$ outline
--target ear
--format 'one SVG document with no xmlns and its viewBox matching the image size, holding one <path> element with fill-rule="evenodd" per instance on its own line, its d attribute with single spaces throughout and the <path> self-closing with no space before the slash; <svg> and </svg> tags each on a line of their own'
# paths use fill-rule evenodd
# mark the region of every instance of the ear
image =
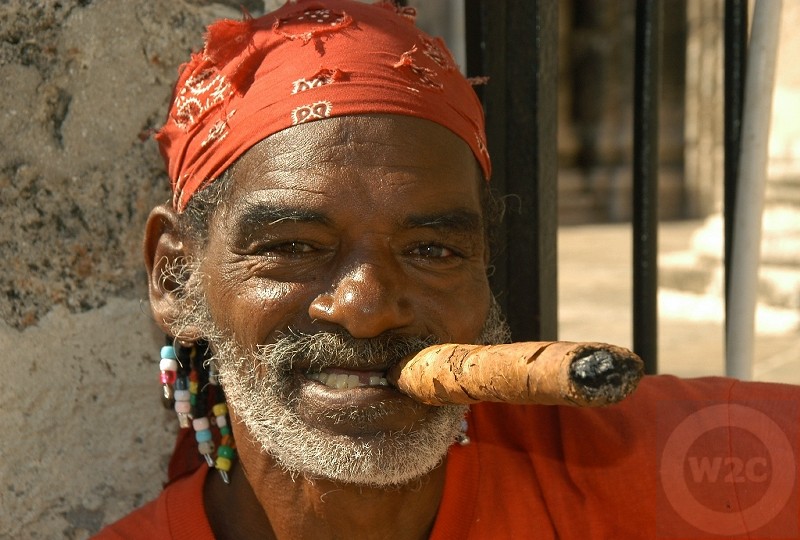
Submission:
<svg viewBox="0 0 800 540">
<path fill-rule="evenodd" d="M 192 254 L 192 245 L 181 233 L 178 216 L 170 206 L 160 205 L 152 210 L 148 218 L 145 230 L 144 247 L 144 256 L 148 279 L 149 299 L 154 320 L 166 334 L 172 335 L 171 324 L 179 315 L 178 304 L 180 293 L 178 285 L 172 274 L 180 262 L 189 258 Z M 178 337 L 182 340 L 192 341 L 201 338 L 198 328 L 185 328 Z"/>
</svg>

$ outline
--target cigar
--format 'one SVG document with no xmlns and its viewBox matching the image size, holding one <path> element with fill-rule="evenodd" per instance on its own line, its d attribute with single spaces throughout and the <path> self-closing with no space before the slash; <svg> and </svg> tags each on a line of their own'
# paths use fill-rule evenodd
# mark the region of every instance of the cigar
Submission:
<svg viewBox="0 0 800 540">
<path fill-rule="evenodd" d="M 444 344 L 431 346 L 412 356 L 408 357 L 389 371 L 388 380 L 402 392 L 416 400 L 430 405 L 467 404 L 484 401 L 526 404 L 587 406 L 601 406 L 619 402 L 633 391 L 643 375 L 643 363 L 637 355 L 627 349 L 603 343 L 554 341 L 550 342 L 524 342 L 496 345 L 483 345 Z"/>
</svg>

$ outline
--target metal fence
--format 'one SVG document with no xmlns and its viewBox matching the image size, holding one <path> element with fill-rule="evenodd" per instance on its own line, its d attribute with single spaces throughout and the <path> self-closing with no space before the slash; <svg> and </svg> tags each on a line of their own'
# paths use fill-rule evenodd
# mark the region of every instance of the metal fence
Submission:
<svg viewBox="0 0 800 540">
<path fill-rule="evenodd" d="M 558 4 L 551 0 L 465 0 L 468 76 L 488 75 L 492 84 L 480 89 L 487 116 L 487 134 L 494 164 L 493 183 L 501 193 L 514 193 L 502 235 L 491 282 L 507 315 L 514 340 L 557 340 L 557 155 L 556 144 Z M 647 372 L 657 373 L 658 317 L 657 292 L 658 188 L 658 129 L 662 0 L 637 0 L 636 11 L 634 95 L 633 216 L 633 349 L 644 359 Z M 742 122 L 747 30 L 747 0 L 725 0 L 725 180 L 725 283 L 729 282 L 738 161 Z"/>
</svg>

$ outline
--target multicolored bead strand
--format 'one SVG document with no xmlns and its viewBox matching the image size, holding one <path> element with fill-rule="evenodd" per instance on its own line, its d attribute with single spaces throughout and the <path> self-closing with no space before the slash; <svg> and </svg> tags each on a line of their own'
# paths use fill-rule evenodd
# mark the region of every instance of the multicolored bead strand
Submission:
<svg viewBox="0 0 800 540">
<path fill-rule="evenodd" d="M 161 348 L 160 355 L 160 381 L 162 385 L 163 397 L 165 401 L 165 405 L 170 406 L 173 398 L 173 386 L 177 378 L 178 363 L 174 348 L 170 345 L 166 345 Z"/>
<path fill-rule="evenodd" d="M 214 453 L 214 444 L 212 434 L 210 430 L 210 423 L 208 418 L 204 416 L 195 418 L 192 422 L 192 425 L 195 431 L 195 437 L 198 444 L 198 450 L 204 457 L 209 467 L 214 467 L 214 461 L 211 455 Z"/>
<path fill-rule="evenodd" d="M 210 429 L 210 422 L 208 416 L 208 375 L 204 368 L 208 349 L 199 343 L 195 345 L 195 353 L 193 357 L 193 368 L 190 378 L 190 391 L 193 399 L 192 404 L 193 408 L 195 436 L 198 443 L 198 449 L 210 468 L 214 466 L 213 454 L 215 447 Z"/>
<path fill-rule="evenodd" d="M 215 404 L 212 411 L 215 416 L 216 424 L 220 431 L 221 436 L 221 443 L 219 447 L 215 466 L 225 483 L 229 485 L 229 474 L 235 454 L 235 447 L 230 427 L 227 420 L 227 405 L 223 402 Z"/>
<path fill-rule="evenodd" d="M 197 397 L 198 389 L 197 372 L 193 369 L 188 376 L 190 397 L 190 402 L 193 408 L 197 405 Z"/>
<path fill-rule="evenodd" d="M 190 425 L 191 414 L 190 393 L 187 388 L 186 379 L 182 376 L 176 383 L 176 388 L 174 391 L 174 397 L 175 401 L 174 408 L 178 418 L 179 424 L 181 428 L 188 428 Z"/>
<path fill-rule="evenodd" d="M 225 483 L 230 483 L 230 473 L 235 456 L 235 445 L 228 417 L 228 412 L 223 389 L 220 385 L 216 367 L 211 360 L 212 353 L 207 343 L 202 341 L 185 346 L 179 341 L 168 338 L 168 344 L 161 348 L 160 379 L 163 389 L 164 404 L 175 410 L 181 428 L 194 428 L 198 451 L 209 466 L 216 468 Z M 220 436 L 218 448 L 211 430 L 211 424 L 218 426 Z M 213 404 L 209 415 L 209 407 Z"/>
</svg>

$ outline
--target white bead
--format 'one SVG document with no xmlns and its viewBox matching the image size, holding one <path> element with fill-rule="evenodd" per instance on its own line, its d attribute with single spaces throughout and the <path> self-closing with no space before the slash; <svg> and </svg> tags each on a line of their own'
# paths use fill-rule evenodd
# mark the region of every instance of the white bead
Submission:
<svg viewBox="0 0 800 540">
<path fill-rule="evenodd" d="M 204 442 L 198 443 L 198 451 L 202 454 L 210 454 L 214 452 L 215 446 L 212 440 Z"/>
<path fill-rule="evenodd" d="M 176 401 L 174 406 L 175 412 L 180 413 L 187 414 L 191 412 L 191 404 L 187 401 Z"/>
<path fill-rule="evenodd" d="M 223 427 L 227 425 L 227 420 L 225 416 L 217 416 L 216 419 L 216 424 L 219 428 Z"/>
<path fill-rule="evenodd" d="M 193 427 L 195 431 L 200 431 L 210 429 L 210 423 L 207 417 L 201 417 L 199 418 L 195 418 L 192 423 Z"/>
<path fill-rule="evenodd" d="M 190 397 L 191 395 L 189 391 L 187 390 L 175 390 L 174 393 L 174 399 L 177 401 L 190 401 Z"/>
<path fill-rule="evenodd" d="M 160 371 L 177 371 L 178 365 L 177 360 L 168 358 L 162 358 L 160 361 Z"/>
</svg>

